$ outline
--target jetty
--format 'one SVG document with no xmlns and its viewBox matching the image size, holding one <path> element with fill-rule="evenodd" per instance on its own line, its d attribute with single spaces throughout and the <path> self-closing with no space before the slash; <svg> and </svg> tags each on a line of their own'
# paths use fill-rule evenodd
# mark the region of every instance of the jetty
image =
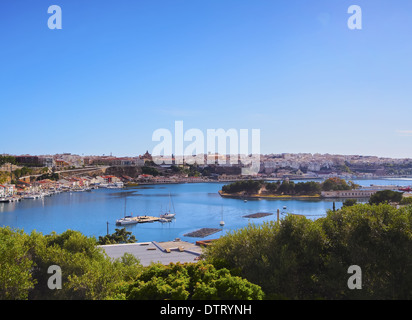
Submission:
<svg viewBox="0 0 412 320">
<path fill-rule="evenodd" d="M 131 218 L 134 219 L 139 223 L 149 223 L 158 221 L 162 218 L 153 216 L 149 216 L 143 215 L 145 216 L 138 216 Z"/>
</svg>

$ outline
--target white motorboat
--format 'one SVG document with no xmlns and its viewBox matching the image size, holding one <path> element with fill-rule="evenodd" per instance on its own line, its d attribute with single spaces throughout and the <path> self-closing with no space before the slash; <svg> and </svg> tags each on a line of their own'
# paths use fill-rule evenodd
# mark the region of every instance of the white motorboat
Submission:
<svg viewBox="0 0 412 320">
<path fill-rule="evenodd" d="M 22 197 L 25 199 L 38 199 L 43 197 L 43 195 L 39 194 L 26 194 L 26 195 Z"/>
<path fill-rule="evenodd" d="M 126 225 L 137 224 L 139 220 L 134 217 L 130 216 L 125 216 L 127 217 L 121 218 L 116 220 L 116 225 Z"/>
</svg>

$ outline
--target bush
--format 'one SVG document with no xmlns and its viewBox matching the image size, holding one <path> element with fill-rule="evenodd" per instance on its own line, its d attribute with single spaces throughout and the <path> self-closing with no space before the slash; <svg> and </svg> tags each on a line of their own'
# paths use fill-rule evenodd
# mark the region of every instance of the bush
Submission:
<svg viewBox="0 0 412 320">
<path fill-rule="evenodd" d="M 369 202 L 371 204 L 391 203 L 399 203 L 402 199 L 402 194 L 403 193 L 390 190 L 382 190 L 384 191 L 379 191 L 375 193 L 370 197 Z"/>
<path fill-rule="evenodd" d="M 167 266 L 159 264 L 154 264 L 144 270 L 137 280 L 129 288 L 126 297 L 129 300 L 162 300 L 166 299 L 179 300 L 201 300 L 205 299 L 246 300 L 259 300 L 263 298 L 263 293 L 260 287 L 246 280 L 236 276 L 232 276 L 227 269 L 216 269 L 213 265 L 200 262 L 199 263 L 171 264 Z"/>
<path fill-rule="evenodd" d="M 257 193 L 260 189 L 262 185 L 262 182 L 258 181 L 249 180 L 245 181 L 237 181 L 233 183 L 226 185 L 222 187 L 222 191 L 225 193 L 229 193 L 231 194 L 240 192 L 253 193 Z"/>
<path fill-rule="evenodd" d="M 45 236 L 39 233 L 33 232 L 29 235 L 20 230 L 13 230 L 9 228 L 0 228 L 0 299 L 38 299 L 42 300 L 57 299 L 95 299 L 124 298 L 123 288 L 125 283 L 134 281 L 141 271 L 141 266 L 135 258 L 125 256 L 114 261 L 107 257 L 97 245 L 95 239 L 87 237 L 76 231 L 69 230 L 59 235 L 55 233 Z M 48 272 L 48 268 L 53 265 L 58 265 L 62 271 L 62 290 L 49 290 L 48 281 L 51 276 Z"/>
<path fill-rule="evenodd" d="M 412 197 L 403 197 L 400 203 L 402 205 L 408 205 L 412 204 Z"/>
<path fill-rule="evenodd" d="M 326 217 L 313 221 L 302 217 L 288 216 L 279 224 L 270 221 L 258 227 L 253 225 L 230 233 L 219 239 L 205 253 L 207 262 L 222 265 L 232 271 L 238 272 L 240 276 L 260 286 L 268 298 L 309 299 L 412 299 L 412 206 L 397 209 L 387 204 L 376 205 L 358 204 L 334 212 L 330 210 Z M 362 290 L 351 290 L 346 286 L 349 276 L 347 271 L 350 265 L 357 265 L 361 267 L 363 277 Z"/>
</svg>

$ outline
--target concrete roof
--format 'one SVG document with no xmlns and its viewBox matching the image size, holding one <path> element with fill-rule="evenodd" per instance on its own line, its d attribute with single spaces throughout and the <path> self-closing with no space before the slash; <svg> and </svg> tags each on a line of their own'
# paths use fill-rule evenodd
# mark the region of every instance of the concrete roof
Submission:
<svg viewBox="0 0 412 320">
<path fill-rule="evenodd" d="M 106 245 L 100 246 L 110 258 L 116 259 L 121 257 L 126 253 L 130 253 L 140 260 L 140 262 L 143 266 L 147 266 L 154 262 L 159 262 L 165 265 L 179 262 L 183 263 L 188 262 L 197 262 L 198 258 L 202 251 L 201 247 L 191 243 L 182 241 L 158 242 L 152 241 L 154 242 L 149 242 L 126 244 L 122 244 Z"/>
</svg>

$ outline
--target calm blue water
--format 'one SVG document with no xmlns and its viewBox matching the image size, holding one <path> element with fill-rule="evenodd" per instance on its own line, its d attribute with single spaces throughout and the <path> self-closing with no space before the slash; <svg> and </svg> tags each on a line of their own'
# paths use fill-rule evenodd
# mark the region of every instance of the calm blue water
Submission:
<svg viewBox="0 0 412 320">
<path fill-rule="evenodd" d="M 90 192 L 64 193 L 36 200 L 25 200 L 15 203 L 0 203 L 0 226 L 9 226 L 22 229 L 27 233 L 35 230 L 44 234 L 48 234 L 52 232 L 62 233 L 68 229 L 77 230 L 88 236 L 104 236 L 107 232 L 107 222 L 109 222 L 109 233 L 114 233 L 116 219 L 123 217 L 126 197 L 126 214 L 158 216 L 169 207 L 171 197 L 177 218 L 170 223 L 162 223 L 158 222 L 126 226 L 127 230 L 132 232 L 139 241 L 167 241 L 179 238 L 186 241 L 193 242 L 201 238 L 184 237 L 184 234 L 203 228 L 220 228 L 222 231 L 201 239 L 211 239 L 216 238 L 228 231 L 233 230 L 246 226 L 250 223 L 260 224 L 264 221 L 276 220 L 276 210 L 305 215 L 309 218 L 316 219 L 324 215 L 328 209 L 332 209 L 333 201 L 321 200 L 308 201 L 300 200 L 250 200 L 246 203 L 242 200 L 221 198 L 217 193 L 225 183 L 199 183 L 195 184 L 179 184 L 144 186 L 124 189 L 101 189 Z M 412 185 L 412 179 L 392 180 L 355 180 L 354 182 L 364 186 L 374 185 L 400 185 L 405 186 Z M 258 212 L 270 212 L 274 215 L 256 219 L 249 219 L 242 216 Z M 223 216 L 225 223 L 223 229 L 218 225 Z M 341 208 L 342 202 L 335 202 L 336 208 Z M 283 205 L 288 208 L 283 211 Z"/>
</svg>

